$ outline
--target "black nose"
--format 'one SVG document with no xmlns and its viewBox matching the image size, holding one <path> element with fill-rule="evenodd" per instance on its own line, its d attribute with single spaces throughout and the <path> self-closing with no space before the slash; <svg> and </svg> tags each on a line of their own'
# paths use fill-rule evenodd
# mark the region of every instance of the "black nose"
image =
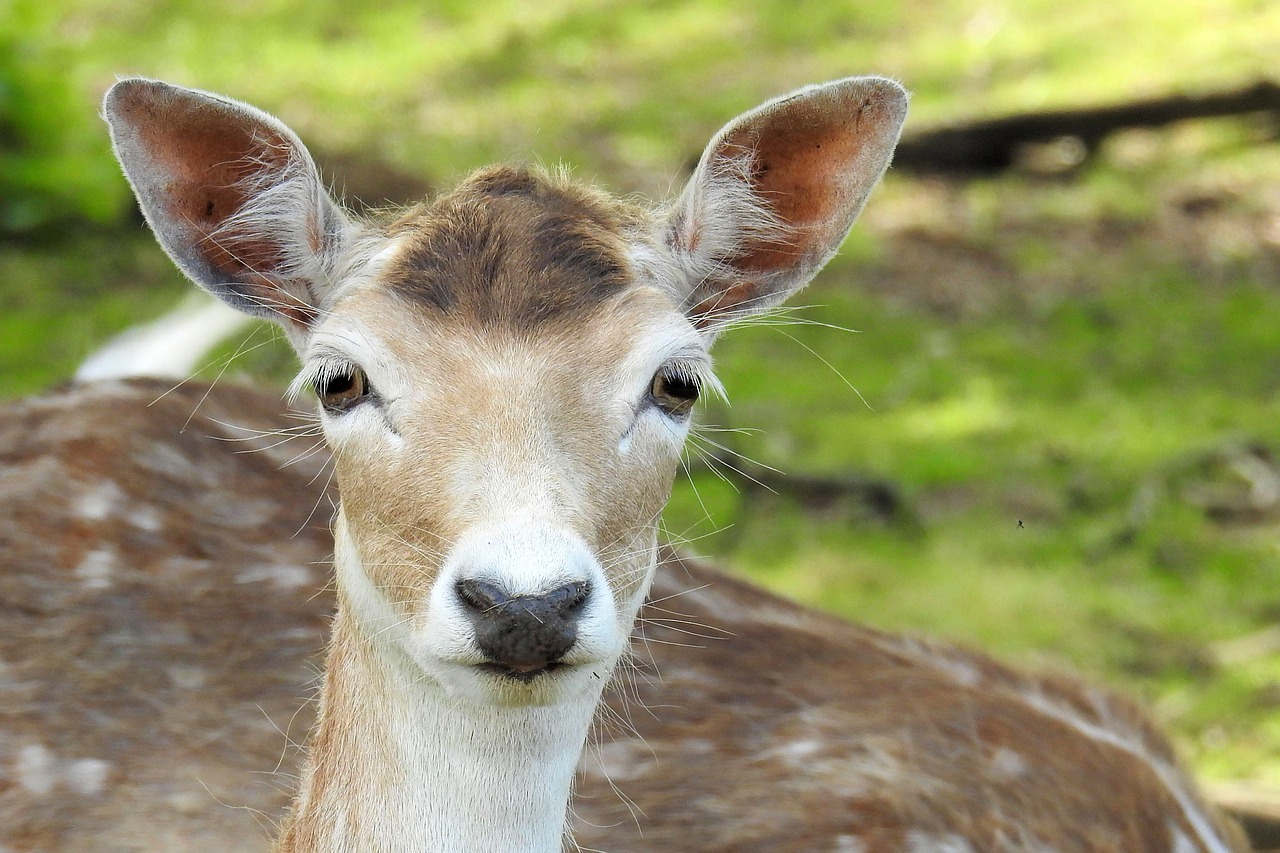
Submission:
<svg viewBox="0 0 1280 853">
<path fill-rule="evenodd" d="M 552 667 L 566 654 L 576 641 L 577 620 L 589 596 L 589 585 L 582 581 L 570 583 L 542 595 L 510 596 L 495 584 L 477 580 L 460 580 L 455 588 L 476 630 L 476 641 L 483 654 L 506 674 L 524 680 L 528 680 Z"/>
</svg>

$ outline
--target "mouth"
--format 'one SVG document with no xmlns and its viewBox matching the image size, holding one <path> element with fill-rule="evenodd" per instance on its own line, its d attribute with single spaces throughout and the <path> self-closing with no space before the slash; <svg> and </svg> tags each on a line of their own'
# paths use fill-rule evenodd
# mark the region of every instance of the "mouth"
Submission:
<svg viewBox="0 0 1280 853">
<path fill-rule="evenodd" d="M 540 677 L 564 668 L 566 664 L 556 661 L 543 664 L 529 665 L 511 665 L 493 662 L 479 664 L 476 668 L 502 678 L 517 681 L 523 683 L 529 683 Z"/>
</svg>

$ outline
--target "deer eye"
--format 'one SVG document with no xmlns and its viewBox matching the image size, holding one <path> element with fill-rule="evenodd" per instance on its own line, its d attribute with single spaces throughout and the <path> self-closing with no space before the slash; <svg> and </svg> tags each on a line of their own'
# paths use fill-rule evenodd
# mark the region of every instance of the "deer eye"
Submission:
<svg viewBox="0 0 1280 853">
<path fill-rule="evenodd" d="M 315 383 L 315 391 L 323 408 L 330 413 L 343 413 L 368 399 L 371 393 L 366 374 L 358 368 L 351 366 L 317 379 Z"/>
<path fill-rule="evenodd" d="M 662 369 L 654 376 L 649 396 L 662 411 L 674 418 L 684 418 L 689 415 L 700 393 L 700 387 L 698 379 L 690 373 L 669 366 Z"/>
</svg>

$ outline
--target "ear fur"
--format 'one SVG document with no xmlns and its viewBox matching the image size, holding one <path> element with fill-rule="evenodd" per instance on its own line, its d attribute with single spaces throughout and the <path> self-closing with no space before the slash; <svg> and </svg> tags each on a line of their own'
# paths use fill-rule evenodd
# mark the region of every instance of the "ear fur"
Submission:
<svg viewBox="0 0 1280 853">
<path fill-rule="evenodd" d="M 353 227 L 344 213 L 329 197 L 309 153 L 295 135 L 279 121 L 254 107 L 211 94 L 144 79 L 126 79 L 115 84 L 105 96 L 104 109 L 115 151 L 152 231 L 181 270 L 199 285 L 240 311 L 277 320 L 298 344 L 325 309 L 332 287 L 337 258 Z"/>
<path fill-rule="evenodd" d="M 710 141 L 695 172 L 671 212 L 666 240 L 684 271 L 686 283 L 681 294 L 686 312 L 700 328 L 713 332 L 732 320 L 768 309 L 806 285 L 837 250 L 890 161 L 906 115 L 908 95 L 895 81 L 865 76 L 808 87 L 770 101 L 730 122 Z"/>
</svg>

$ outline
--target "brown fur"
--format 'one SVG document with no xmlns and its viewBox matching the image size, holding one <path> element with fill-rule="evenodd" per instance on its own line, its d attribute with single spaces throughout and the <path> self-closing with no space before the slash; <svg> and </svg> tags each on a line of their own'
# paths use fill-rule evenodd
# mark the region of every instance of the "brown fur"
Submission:
<svg viewBox="0 0 1280 853">
<path fill-rule="evenodd" d="M 238 427 L 266 429 L 290 423 L 272 397 L 229 386 L 186 386 L 148 407 L 167 387 L 141 382 L 73 388 L 1 410 L 0 603 L 0 845 L 15 851 L 118 850 L 149 851 L 266 850 L 268 829 L 251 810 L 278 817 L 288 799 L 300 753 L 290 744 L 310 727 L 312 708 L 306 702 L 334 599 L 321 587 L 330 542 L 319 470 L 325 454 L 286 468 L 305 441 L 269 450 L 270 436 L 239 444 L 222 440 Z M 635 728 L 604 724 L 600 747 L 584 755 L 574 809 L 582 846 L 615 851 L 899 851 L 958 832 L 970 835 L 973 851 L 1027 851 L 1038 838 L 1057 851 L 1166 852 L 1178 812 L 1148 766 L 1037 711 L 1024 700 L 1033 691 L 1095 723 L 1128 735 L 1165 761 L 1171 748 L 1132 705 L 1070 679 L 1026 677 L 975 654 L 858 628 L 796 607 L 698 564 L 666 556 L 636 634 L 637 678 L 622 678 L 609 704 Z M 114 548 L 116 571 L 99 587 L 76 574 L 88 551 Z M 73 771 L 85 759 L 106 761 L 100 787 L 88 785 Z M 43 778 L 28 758 L 37 743 L 48 755 Z M 634 818 L 603 772 L 643 813 Z M 701 640 L 682 632 L 692 625 L 713 638 Z"/>
<path fill-rule="evenodd" d="M 497 167 L 477 173 L 450 194 L 399 219 L 388 231 L 404 243 L 382 278 L 391 290 L 440 314 L 487 326 L 496 324 L 527 331 L 564 315 L 578 316 L 627 288 L 634 279 L 620 234 L 627 217 L 617 202 L 528 169 Z"/>
</svg>

